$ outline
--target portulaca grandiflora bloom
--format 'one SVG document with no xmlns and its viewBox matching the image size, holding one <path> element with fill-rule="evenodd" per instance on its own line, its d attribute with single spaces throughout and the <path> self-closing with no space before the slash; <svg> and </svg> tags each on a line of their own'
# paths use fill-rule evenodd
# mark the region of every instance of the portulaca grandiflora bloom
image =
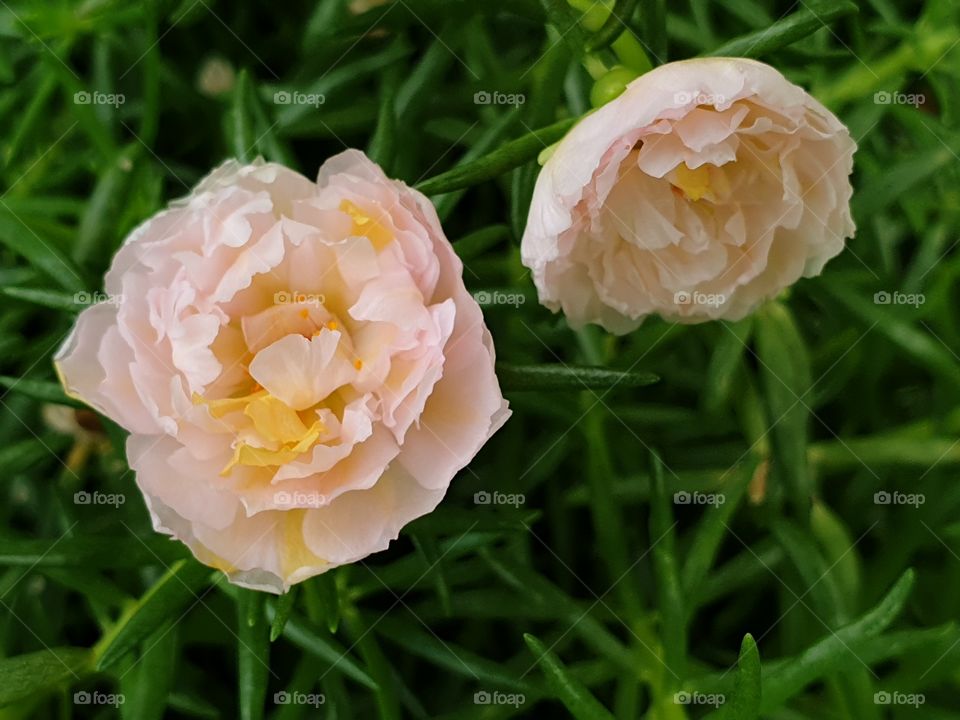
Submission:
<svg viewBox="0 0 960 720">
<path fill-rule="evenodd" d="M 573 327 L 595 322 L 618 334 L 631 331 L 652 313 L 679 323 L 741 318 L 800 278 L 817 275 L 855 231 L 850 211 L 852 157 L 856 147 L 845 126 L 819 102 L 768 65 L 747 59 L 709 58 L 664 64 L 632 81 L 622 95 L 583 118 L 554 149 L 538 178 L 522 243 L 522 262 L 531 269 L 541 302 L 554 311 L 562 310 Z"/>
<path fill-rule="evenodd" d="M 463 285 L 462 268 L 427 198 L 390 178 L 359 151 L 347 151 L 324 163 L 316 183 L 277 164 L 225 162 L 191 192 L 135 230 L 115 256 L 105 282 L 110 300 L 85 308 L 55 360 L 65 389 L 130 431 L 126 453 L 157 530 L 185 542 L 200 561 L 220 569 L 239 585 L 276 592 L 337 565 L 353 562 L 387 547 L 405 524 L 437 507 L 455 473 L 466 465 L 510 414 L 494 373 L 494 348 L 479 307 Z"/>
</svg>

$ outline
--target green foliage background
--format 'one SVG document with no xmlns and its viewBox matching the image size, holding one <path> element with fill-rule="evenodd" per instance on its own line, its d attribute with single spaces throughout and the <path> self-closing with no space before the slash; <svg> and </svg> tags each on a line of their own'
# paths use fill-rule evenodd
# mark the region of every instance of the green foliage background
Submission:
<svg viewBox="0 0 960 720">
<path fill-rule="evenodd" d="M 837 111 L 859 143 L 854 177 L 857 236 L 827 270 L 741 323 L 676 326 L 652 319 L 631 336 L 615 339 L 595 329 L 575 333 L 539 305 L 517 251 L 540 152 L 558 133 L 544 128 L 587 111 L 592 83 L 579 55 L 591 37 L 561 0 L 399 0 L 355 14 L 344 0 L 300 2 L 6 0 L 0 3 L 0 385 L 0 654 L 0 717 L 485 718 L 527 717 L 636 718 L 960 718 L 960 483 L 960 323 L 958 319 L 960 8 L 954 0 L 898 1 L 646 0 L 618 5 L 654 63 L 704 54 L 754 55 L 774 65 Z M 79 308 L 74 293 L 93 293 L 124 235 L 228 156 L 275 159 L 313 177 L 322 160 L 346 146 L 366 148 L 395 177 L 426 184 L 466 265 L 465 280 L 473 291 L 516 293 L 526 302 L 485 307 L 515 415 L 454 484 L 438 511 L 412 524 L 389 551 L 307 582 L 280 599 L 238 590 L 152 530 L 123 455 L 119 429 L 64 409 L 49 360 Z M 82 490 L 124 495 L 119 508 L 74 503 Z M 474 103 L 476 92 L 523 93 L 518 107 Z M 275 692 L 323 693 L 324 705 L 277 704 Z M 524 495 L 518 507 L 474 503 L 481 491 Z M 121 707 L 78 703 L 77 692 L 124 695 Z M 917 306 L 876 303 L 876 292 L 921 293 Z M 277 92 L 323 95 L 319 106 L 275 103 Z M 721 494 L 722 506 L 682 503 L 683 493 Z M 123 104 L 83 104 L 83 93 L 123 94 Z M 923 104 L 884 103 L 877 92 L 922 95 Z M 923 496 L 913 504 L 883 504 L 894 492 Z"/>
</svg>

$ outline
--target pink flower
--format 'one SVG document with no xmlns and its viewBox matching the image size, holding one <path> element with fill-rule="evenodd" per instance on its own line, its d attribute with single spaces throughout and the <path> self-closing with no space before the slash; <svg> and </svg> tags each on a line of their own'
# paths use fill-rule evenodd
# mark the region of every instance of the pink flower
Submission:
<svg viewBox="0 0 960 720">
<path fill-rule="evenodd" d="M 846 128 L 826 108 L 771 67 L 751 60 L 715 58 L 669 63 L 637 78 L 620 97 L 587 116 L 560 142 L 539 175 L 522 244 L 523 263 L 531 269 L 542 303 L 555 311 L 562 309 L 573 327 L 595 322 L 618 334 L 636 328 L 648 314 L 658 314 L 672 321 L 695 322 L 719 318 L 738 320 L 802 276 L 816 276 L 855 231 L 848 204 L 852 193 L 849 178 L 855 145 Z"/>
<path fill-rule="evenodd" d="M 200 561 L 225 571 L 236 584 L 276 592 L 337 565 L 353 562 L 386 548 L 405 524 L 437 507 L 451 481 L 510 415 L 494 373 L 494 349 L 479 307 L 464 287 L 461 267 L 427 198 L 391 179 L 360 152 L 351 149 L 325 162 L 316 184 L 279 164 L 225 162 L 189 195 L 135 229 L 115 258 L 106 278 L 106 291 L 119 300 L 86 308 L 55 360 L 66 389 L 130 431 L 126 452 L 157 529 L 185 542 Z"/>
</svg>

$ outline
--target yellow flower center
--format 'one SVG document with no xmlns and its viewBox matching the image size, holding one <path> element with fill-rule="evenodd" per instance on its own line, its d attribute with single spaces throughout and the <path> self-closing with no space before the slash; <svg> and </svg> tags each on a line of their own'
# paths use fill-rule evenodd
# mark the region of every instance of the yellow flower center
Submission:
<svg viewBox="0 0 960 720">
<path fill-rule="evenodd" d="M 688 199 L 697 201 L 708 195 L 711 190 L 709 169 L 705 164 L 695 169 L 691 169 L 684 163 L 680 163 L 673 171 L 672 184 L 681 190 Z"/>
<path fill-rule="evenodd" d="M 694 202 L 704 199 L 715 203 L 724 201 L 729 195 L 731 187 L 728 172 L 734 167 L 735 163 L 719 166 L 708 163 L 693 169 L 689 168 L 685 162 L 680 162 L 667 176 L 673 190 L 677 195 Z"/>
<path fill-rule="evenodd" d="M 250 419 L 259 435 L 268 441 L 280 445 L 275 449 L 252 446 L 244 442 L 237 443 L 233 457 L 221 472 L 221 476 L 227 476 L 236 465 L 259 467 L 278 466 L 291 462 L 314 445 L 325 429 L 323 422 L 318 419 L 308 427 L 297 412 L 264 390 L 259 390 L 242 397 L 208 401 L 197 394 L 193 397 L 194 404 L 206 404 L 213 418 L 221 418 L 231 413 L 242 412 Z"/>
<path fill-rule="evenodd" d="M 393 234 L 388 227 L 368 215 L 360 208 L 349 200 L 343 200 L 340 204 L 339 209 L 350 216 L 354 222 L 351 231 L 351 235 L 367 237 L 378 252 L 388 245 L 394 238 Z"/>
</svg>

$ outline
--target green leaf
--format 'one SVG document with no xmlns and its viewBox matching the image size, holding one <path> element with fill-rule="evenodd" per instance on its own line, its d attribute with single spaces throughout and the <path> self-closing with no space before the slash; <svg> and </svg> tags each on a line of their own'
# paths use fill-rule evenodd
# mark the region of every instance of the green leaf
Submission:
<svg viewBox="0 0 960 720">
<path fill-rule="evenodd" d="M 182 545 L 154 535 L 143 538 L 127 535 L 119 536 L 85 537 L 81 536 L 71 537 L 69 542 L 58 543 L 55 538 L 31 539 L 0 537 L 0 566 L 63 567 L 77 566 L 95 569 L 114 568 L 140 568 L 151 565 L 171 563 L 184 557 L 185 551 Z M 124 553 L 115 552 L 118 547 L 124 547 Z"/>
<path fill-rule="evenodd" d="M 704 381 L 702 398 L 704 410 L 710 414 L 718 413 L 733 393 L 738 370 L 741 366 L 751 338 L 753 327 L 753 318 L 751 316 L 741 321 L 733 323 L 723 323 L 724 331 L 720 333 L 719 340 L 715 343 Z"/>
<path fill-rule="evenodd" d="M 915 579 L 914 571 L 910 569 L 901 576 L 887 595 L 871 610 L 854 622 L 827 636 L 809 648 L 788 664 L 770 672 L 764 684 L 762 711 L 766 713 L 778 708 L 806 686 L 849 664 L 863 662 L 857 657 L 858 648 L 873 637 L 877 636 L 893 622 L 902 610 L 912 589 Z"/>
<path fill-rule="evenodd" d="M 280 596 L 274 604 L 275 612 L 270 628 L 270 642 L 275 642 L 278 637 L 282 634 L 284 627 L 295 605 L 297 596 L 298 586 L 292 586 L 287 592 Z"/>
<path fill-rule="evenodd" d="M 657 587 L 661 620 L 661 633 L 664 650 L 664 663 L 668 672 L 663 678 L 667 688 L 676 687 L 685 675 L 686 657 L 686 611 L 687 599 L 684 595 L 677 566 L 675 528 L 670 498 L 666 490 L 662 462 L 656 453 L 651 453 L 651 507 L 650 540 L 657 579 Z"/>
<path fill-rule="evenodd" d="M 339 624 L 341 610 L 339 592 L 336 582 L 336 574 L 332 571 L 328 571 L 311 579 L 303 585 L 305 603 L 307 608 L 307 614 L 311 622 L 324 624 L 331 634 L 336 634 Z"/>
<path fill-rule="evenodd" d="M 572 119 L 561 121 L 528 133 L 520 138 L 502 144 L 495 150 L 477 159 L 463 163 L 446 172 L 417 184 L 415 188 L 428 195 L 438 195 L 469 187 L 500 176 L 536 158 L 543 149 L 560 140 L 577 121 Z"/>
<path fill-rule="evenodd" d="M 398 132 L 397 127 L 396 99 L 399 88 L 402 67 L 398 64 L 389 68 L 383 75 L 380 87 L 379 100 L 380 104 L 376 129 L 368 147 L 367 154 L 371 159 L 383 168 L 385 173 L 390 174 L 395 158 Z"/>
<path fill-rule="evenodd" d="M 501 664 L 482 657 L 464 648 L 446 641 L 440 641 L 433 633 L 426 630 L 415 619 L 412 623 L 387 615 L 374 624 L 375 630 L 393 643 L 397 644 L 405 651 L 451 673 L 498 687 L 502 687 L 532 695 L 537 692 L 537 687 L 527 678 L 520 678 Z"/>
<path fill-rule="evenodd" d="M 727 530 L 727 525 L 738 506 L 757 468 L 759 461 L 754 457 L 744 461 L 742 465 L 730 471 L 731 475 L 721 489 L 722 503 L 705 511 L 696 528 L 681 574 L 683 591 L 688 603 L 688 613 L 692 614 L 695 609 L 701 587 L 716 558 L 722 540 Z"/>
<path fill-rule="evenodd" d="M 5 474 L 9 475 L 20 472 L 49 457 L 49 450 L 41 443 L 37 442 L 35 438 L 32 437 L 0 448 L 0 465 L 3 469 Z M 3 565 L 3 554 L 5 541 L 0 538 L 0 565 Z M 48 543 L 47 548 L 51 547 Z"/>
<path fill-rule="evenodd" d="M 715 717 L 715 720 L 756 720 L 759 716 L 762 694 L 761 671 L 761 664 L 757 644 L 749 633 L 744 636 L 741 646 L 738 662 L 738 669 L 733 690 L 729 698 L 719 710 L 707 717 Z"/>
<path fill-rule="evenodd" d="M 775 468 L 778 477 L 782 478 L 796 506 L 806 511 L 812 494 L 812 484 L 807 461 L 807 447 L 809 431 L 809 399 L 805 398 L 811 386 L 809 359 L 805 343 L 788 309 L 781 302 L 771 302 L 762 308 L 755 318 L 756 325 L 757 355 L 768 408 L 770 431 L 773 439 Z"/>
<path fill-rule="evenodd" d="M 613 716 L 589 691 L 584 685 L 571 676 L 562 662 L 533 635 L 524 633 L 524 639 L 540 666 L 555 697 L 563 703 L 574 718 L 578 720 L 613 720 Z"/>
<path fill-rule="evenodd" d="M 504 113 L 480 134 L 457 164 L 461 167 L 481 158 L 493 148 L 498 146 L 520 116 L 519 110 L 515 110 Z M 466 190 L 462 188 L 458 190 L 448 191 L 442 196 L 433 201 L 439 218 L 443 222 L 448 218 L 464 195 Z"/>
<path fill-rule="evenodd" d="M 85 404 L 66 395 L 61 385 L 55 382 L 25 379 L 6 376 L 0 376 L 0 387 L 6 388 L 10 391 L 19 393 L 38 401 L 65 405 L 77 408 L 87 408 Z"/>
<path fill-rule="evenodd" d="M 918 185 L 942 172 L 944 168 L 956 161 L 956 153 L 960 148 L 960 142 L 954 141 L 954 148 L 939 144 L 932 148 L 910 155 L 890 166 L 885 166 L 874 175 L 868 177 L 856 194 L 853 204 L 856 218 L 869 218 L 889 208 Z"/>
<path fill-rule="evenodd" d="M 823 289 L 872 330 L 884 336 L 915 360 L 934 374 L 949 382 L 955 387 L 960 387 L 960 366 L 951 352 L 941 341 L 918 329 L 892 306 L 878 303 L 861 295 L 853 288 L 842 283 L 823 283 Z"/>
<path fill-rule="evenodd" d="M 293 644 L 325 661 L 332 667 L 371 690 L 376 690 L 378 686 L 374 679 L 351 658 L 348 650 L 331 637 L 323 637 L 320 630 L 309 621 L 292 613 L 284 626 L 282 635 Z M 268 618 L 273 621 L 275 611 L 268 606 Z"/>
<path fill-rule="evenodd" d="M 133 650 L 148 636 L 161 627 L 180 619 L 185 611 L 202 600 L 196 594 L 211 581 L 211 569 L 191 560 L 181 560 L 174 564 L 135 604 L 131 606 L 101 639 L 94 648 L 95 668 L 101 671 L 108 669 Z"/>
<path fill-rule="evenodd" d="M 248 94 L 252 93 L 249 72 L 244 68 L 238 73 L 233 93 L 229 116 L 229 133 L 230 145 L 233 156 L 241 162 L 246 163 L 252 159 L 251 154 L 254 148 L 255 138 L 253 130 L 253 122 L 248 111 Z"/>
<path fill-rule="evenodd" d="M 641 41 L 644 47 L 648 48 L 651 54 L 659 65 L 667 61 L 667 45 L 668 41 L 666 0 L 646 0 L 640 4 L 642 37 Z"/>
<path fill-rule="evenodd" d="M 240 589 L 237 599 L 238 631 L 237 635 L 239 703 L 241 720 L 262 720 L 264 713 L 270 669 L 268 631 L 264 610 L 265 596 L 262 592 L 245 589 Z"/>
<path fill-rule="evenodd" d="M 75 101 L 78 93 L 90 91 L 81 82 L 80 78 L 53 52 L 39 54 L 49 73 L 57 77 L 67 99 L 73 102 L 70 114 L 89 139 L 91 145 L 96 146 L 102 159 L 113 157 L 115 150 L 113 131 L 116 124 L 114 119 L 119 108 L 88 103 L 79 103 Z M 66 51 L 66 41 L 62 45 Z"/>
<path fill-rule="evenodd" d="M 75 295 L 61 292 L 36 288 L 16 287 L 0 287 L 0 292 L 10 297 L 52 309 L 64 311 L 74 314 L 82 310 L 82 305 L 77 302 Z"/>
<path fill-rule="evenodd" d="M 590 613 L 590 606 L 584 607 L 536 572 L 484 550 L 480 554 L 500 578 L 522 596 L 525 603 L 564 620 L 589 648 L 611 661 L 623 672 L 649 671 L 661 667 L 659 657 L 655 658 L 647 651 L 641 659 L 648 661 L 645 665 L 640 665 L 637 660 L 618 638 Z"/>
<path fill-rule="evenodd" d="M 29 100 L 25 104 L 19 117 L 14 130 L 10 133 L 4 159 L 4 165 L 9 167 L 27 144 L 27 138 L 42 122 L 43 115 L 47 110 L 47 105 L 57 86 L 57 78 L 52 74 L 43 72 L 39 85 L 34 87 L 28 96 Z M 35 72 L 41 72 L 42 68 L 37 68 Z"/>
<path fill-rule="evenodd" d="M 23 655 L 0 659 L 0 707 L 23 700 L 61 685 L 70 683 L 83 677 L 89 672 L 91 659 L 90 651 L 85 648 L 64 647 L 44 650 Z"/>
<path fill-rule="evenodd" d="M 595 367 L 579 367 L 556 364 L 524 365 L 516 365 L 505 363 L 497 363 L 497 376 L 504 391 L 565 390 L 606 390 L 616 388 L 634 388 L 649 385 L 658 381 L 659 377 L 650 373 L 628 372 Z"/>
<path fill-rule="evenodd" d="M 393 666 L 384 654 L 372 631 L 378 623 L 379 619 L 364 621 L 352 607 L 345 614 L 344 620 L 354 644 L 358 647 L 366 665 L 377 683 L 376 700 L 378 713 L 380 720 L 399 720 L 401 716 L 399 695 Z"/>
<path fill-rule="evenodd" d="M 173 677 L 176 669 L 179 644 L 176 629 L 160 628 L 144 640 L 142 653 L 131 668 L 124 670 L 121 676 L 121 689 L 126 701 L 120 706 L 121 716 L 129 720 L 161 720 L 166 714 L 167 699 L 173 685 Z"/>
<path fill-rule="evenodd" d="M 143 145 L 134 143 L 119 151 L 100 176 L 90 195 L 79 224 L 76 239 L 71 249 L 72 255 L 76 262 L 84 266 L 99 253 L 103 253 L 103 258 L 97 258 L 99 262 L 106 262 L 107 256 L 111 249 L 107 241 L 112 239 L 109 234 L 117 232 L 117 217 L 121 212 L 131 190 L 131 171 L 135 161 L 144 149 Z M 75 304 L 73 310 L 76 312 L 83 308 Z"/>
<path fill-rule="evenodd" d="M 799 10 L 779 20 L 768 27 L 731 40 L 710 52 L 710 56 L 737 57 L 760 57 L 792 44 L 808 36 L 836 19 L 858 12 L 857 6 L 847 0 L 808 0 Z"/>
<path fill-rule="evenodd" d="M 482 254 L 490 248 L 495 246 L 504 240 L 510 238 L 510 229 L 506 225 L 498 224 L 482 228 L 454 241 L 454 249 L 459 257 L 466 262 Z"/>
<path fill-rule="evenodd" d="M 438 599 L 447 615 L 452 615 L 451 590 L 444 569 L 443 557 L 438 549 L 435 536 L 421 531 L 417 528 L 409 528 L 408 532 L 419 556 L 422 558 L 424 567 L 428 577 L 432 580 Z"/>
<path fill-rule="evenodd" d="M 843 596 L 833 574 L 829 572 L 829 567 L 809 534 L 782 516 L 773 522 L 772 529 L 774 535 L 798 570 L 803 581 L 802 584 L 812 599 L 815 613 L 832 629 L 849 620 L 851 599 Z"/>
<path fill-rule="evenodd" d="M 812 533 L 823 550 L 829 573 L 834 577 L 841 594 L 851 608 L 855 609 L 860 590 L 861 571 L 859 554 L 852 537 L 842 519 L 820 500 L 814 500 L 810 516 L 810 526 Z"/>
<path fill-rule="evenodd" d="M 936 437 L 926 438 L 897 436 L 891 432 L 867 437 L 852 437 L 815 443 L 810 446 L 809 455 L 811 463 L 830 469 L 862 468 L 865 463 L 868 467 L 887 466 L 918 466 L 924 471 L 935 465 L 946 466 L 960 464 L 960 448 L 955 439 L 947 437 Z"/>
<path fill-rule="evenodd" d="M 73 292 L 83 291 L 86 286 L 83 274 L 75 264 L 49 238 L 45 239 L 6 207 L 1 197 L 0 204 L 4 206 L 0 213 L 0 242 L 14 252 L 24 257 L 32 266 L 45 273 L 67 290 Z"/>
</svg>

